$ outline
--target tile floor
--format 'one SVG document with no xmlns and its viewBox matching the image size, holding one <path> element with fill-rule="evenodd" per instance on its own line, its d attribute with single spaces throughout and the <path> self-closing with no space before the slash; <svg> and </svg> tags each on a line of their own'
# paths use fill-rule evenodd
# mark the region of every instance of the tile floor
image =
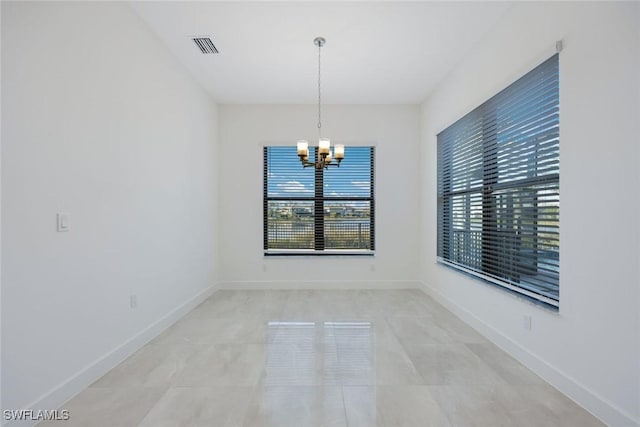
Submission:
<svg viewBox="0 0 640 427">
<path fill-rule="evenodd" d="M 221 290 L 215 294 L 166 331 L 97 381 L 63 407 L 70 411 L 70 421 L 39 424 L 65 426 L 139 426 L 148 427 L 181 426 L 438 426 L 539 426 L 578 427 L 601 426 L 599 421 L 481 336 L 440 305 L 418 290 L 278 291 L 239 291 Z"/>
</svg>

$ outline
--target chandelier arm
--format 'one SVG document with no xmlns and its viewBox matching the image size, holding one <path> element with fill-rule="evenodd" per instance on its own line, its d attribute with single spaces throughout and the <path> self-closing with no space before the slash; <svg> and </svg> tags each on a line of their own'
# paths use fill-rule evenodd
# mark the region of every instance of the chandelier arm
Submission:
<svg viewBox="0 0 640 427">
<path fill-rule="evenodd" d="M 307 160 L 305 160 L 303 155 L 299 155 L 299 158 L 303 167 L 306 168 L 306 167 L 315 166 L 316 164 Z"/>
</svg>

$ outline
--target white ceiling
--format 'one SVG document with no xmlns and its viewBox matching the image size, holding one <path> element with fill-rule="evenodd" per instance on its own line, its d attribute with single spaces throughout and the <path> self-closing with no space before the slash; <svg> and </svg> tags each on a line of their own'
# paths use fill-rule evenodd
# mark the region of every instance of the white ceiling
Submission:
<svg viewBox="0 0 640 427">
<path fill-rule="evenodd" d="M 317 102 L 317 48 L 312 44 L 315 36 L 324 36 L 328 41 L 322 51 L 322 104 L 414 104 L 422 102 L 444 76 L 468 53 L 509 7 L 509 3 L 499 2 L 223 2 L 168 2 L 143 1 L 130 3 L 137 13 L 220 104 L 301 104 Z M 188 37 L 210 35 L 220 54 L 203 55 Z"/>
</svg>

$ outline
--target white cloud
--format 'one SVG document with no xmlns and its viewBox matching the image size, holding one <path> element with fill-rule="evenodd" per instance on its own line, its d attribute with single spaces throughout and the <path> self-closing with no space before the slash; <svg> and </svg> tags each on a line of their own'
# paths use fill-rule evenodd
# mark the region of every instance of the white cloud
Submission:
<svg viewBox="0 0 640 427">
<path fill-rule="evenodd" d="M 364 189 L 369 190 L 370 188 L 370 181 L 351 181 L 351 183 L 352 185 L 361 189 Z"/>
<path fill-rule="evenodd" d="M 288 181 L 284 183 L 277 184 L 277 186 L 281 191 L 289 193 L 312 193 L 313 189 L 307 187 L 299 181 Z"/>
</svg>

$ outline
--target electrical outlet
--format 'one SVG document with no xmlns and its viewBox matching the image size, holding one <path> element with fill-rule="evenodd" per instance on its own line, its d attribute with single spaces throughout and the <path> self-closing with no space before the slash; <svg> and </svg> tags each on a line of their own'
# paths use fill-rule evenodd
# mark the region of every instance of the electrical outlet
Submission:
<svg viewBox="0 0 640 427">
<path fill-rule="evenodd" d="M 523 318 L 523 326 L 525 330 L 530 331 L 532 328 L 532 316 L 530 315 L 524 315 Z"/>
<path fill-rule="evenodd" d="M 130 307 L 133 309 L 137 308 L 137 295 L 133 294 L 131 295 L 130 296 Z"/>
</svg>

